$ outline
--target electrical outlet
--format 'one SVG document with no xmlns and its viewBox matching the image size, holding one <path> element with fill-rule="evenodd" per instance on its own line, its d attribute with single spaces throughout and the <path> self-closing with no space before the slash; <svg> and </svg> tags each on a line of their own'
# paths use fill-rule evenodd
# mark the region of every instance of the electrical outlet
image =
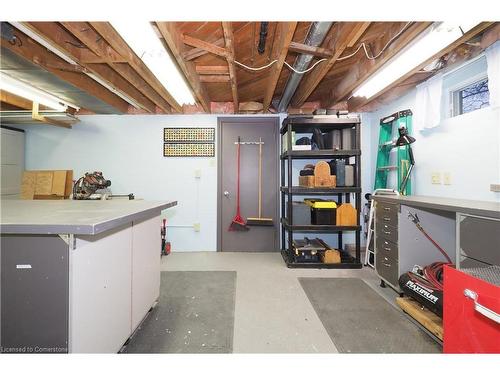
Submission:
<svg viewBox="0 0 500 375">
<path fill-rule="evenodd" d="M 438 172 L 433 172 L 431 175 L 432 184 L 441 184 L 441 174 Z"/>
<path fill-rule="evenodd" d="M 443 175 L 443 181 L 444 185 L 449 185 L 453 184 L 451 182 L 451 174 L 448 172 L 444 172 Z"/>
<path fill-rule="evenodd" d="M 198 179 L 201 178 L 201 169 L 196 169 L 194 174 L 196 179 L 197 177 Z"/>
<path fill-rule="evenodd" d="M 193 226 L 195 232 L 199 232 L 200 230 L 200 223 L 194 223 Z"/>
</svg>

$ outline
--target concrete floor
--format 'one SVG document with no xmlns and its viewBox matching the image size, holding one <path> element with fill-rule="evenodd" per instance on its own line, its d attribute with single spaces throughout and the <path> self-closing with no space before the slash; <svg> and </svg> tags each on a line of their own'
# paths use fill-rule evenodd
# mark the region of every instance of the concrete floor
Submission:
<svg viewBox="0 0 500 375">
<path fill-rule="evenodd" d="M 287 269 L 279 253 L 232 253 L 210 252 L 193 252 L 191 253 L 174 253 L 162 258 L 162 271 L 237 271 L 237 278 L 233 349 L 234 353 L 337 353 L 338 351 L 327 333 L 298 281 L 298 277 L 357 277 L 362 279 L 389 302 L 395 304 L 396 293 L 388 288 L 379 288 L 379 280 L 372 269 L 367 267 L 357 270 L 297 269 Z"/>
</svg>

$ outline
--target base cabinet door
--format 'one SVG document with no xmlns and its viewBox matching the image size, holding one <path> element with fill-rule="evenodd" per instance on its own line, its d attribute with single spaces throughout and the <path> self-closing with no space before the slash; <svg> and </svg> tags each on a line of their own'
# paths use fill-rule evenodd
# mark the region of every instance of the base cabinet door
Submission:
<svg viewBox="0 0 500 375">
<path fill-rule="evenodd" d="M 444 297 L 443 320 L 444 328 L 443 349 L 444 353 L 500 353 L 500 324 L 494 320 L 495 313 L 497 317 L 500 312 L 500 288 L 494 285 L 452 268 L 445 266 L 444 281 Z M 488 313 L 487 309 L 494 314 Z"/>
</svg>

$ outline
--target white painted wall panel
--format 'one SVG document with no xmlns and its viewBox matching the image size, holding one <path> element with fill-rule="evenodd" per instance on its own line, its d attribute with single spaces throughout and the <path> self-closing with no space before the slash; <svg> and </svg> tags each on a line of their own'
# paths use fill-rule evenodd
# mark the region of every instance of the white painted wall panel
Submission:
<svg viewBox="0 0 500 375">
<path fill-rule="evenodd" d="M 25 135 L 23 132 L 15 131 L 8 129 L 0 128 L 1 152 L 0 194 L 4 200 L 4 198 L 15 198 L 19 196 L 21 183 L 22 173 L 24 169 L 24 151 Z"/>
</svg>

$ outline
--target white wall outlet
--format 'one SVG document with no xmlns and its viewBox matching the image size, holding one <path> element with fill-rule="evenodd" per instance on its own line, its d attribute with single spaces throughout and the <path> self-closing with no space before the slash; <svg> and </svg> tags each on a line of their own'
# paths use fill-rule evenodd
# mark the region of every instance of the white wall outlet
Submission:
<svg viewBox="0 0 500 375">
<path fill-rule="evenodd" d="M 201 178 L 201 169 L 196 169 L 194 172 L 195 178 Z"/>
<path fill-rule="evenodd" d="M 194 223 L 193 226 L 195 232 L 199 232 L 200 230 L 200 223 Z"/>
<path fill-rule="evenodd" d="M 452 184 L 451 179 L 451 174 L 448 172 L 444 172 L 443 175 L 443 181 L 444 185 L 450 185 Z"/>
<path fill-rule="evenodd" d="M 432 172 L 431 177 L 432 184 L 441 184 L 441 176 L 440 172 Z"/>
</svg>

